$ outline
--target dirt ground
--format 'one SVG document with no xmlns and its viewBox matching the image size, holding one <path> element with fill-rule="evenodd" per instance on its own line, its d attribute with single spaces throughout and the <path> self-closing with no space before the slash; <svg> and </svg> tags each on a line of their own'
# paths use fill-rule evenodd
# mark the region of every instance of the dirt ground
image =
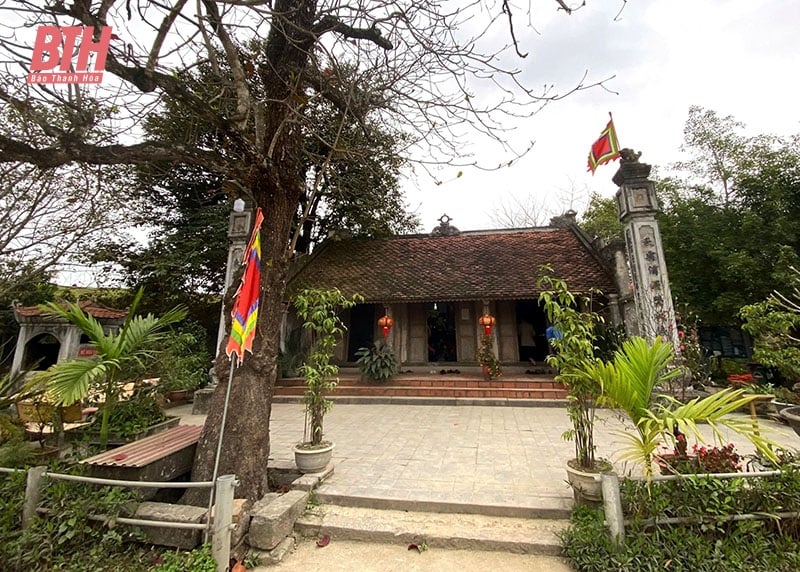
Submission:
<svg viewBox="0 0 800 572">
<path fill-rule="evenodd" d="M 270 567 L 262 566 L 255 569 L 260 572 L 267 572 L 271 570 L 314 572 L 482 572 L 488 571 L 507 572 L 568 572 L 572 570 L 563 559 L 555 557 L 466 550 L 431 549 L 423 551 L 409 550 L 407 545 L 382 544 L 332 540 L 325 548 L 318 548 L 314 540 L 303 540 L 297 546 L 294 552 L 287 555 L 279 565 Z"/>
</svg>

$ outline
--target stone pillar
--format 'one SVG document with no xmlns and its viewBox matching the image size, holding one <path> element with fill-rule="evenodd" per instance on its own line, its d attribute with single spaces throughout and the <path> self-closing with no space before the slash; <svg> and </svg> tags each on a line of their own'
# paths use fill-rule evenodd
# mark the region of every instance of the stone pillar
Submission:
<svg viewBox="0 0 800 572">
<path fill-rule="evenodd" d="M 229 217 L 228 240 L 228 254 L 223 292 L 223 297 L 232 284 L 234 274 L 241 264 L 245 249 L 250 236 L 252 223 L 253 213 L 252 205 L 245 202 L 242 210 L 238 211 L 235 203 Z M 217 352 L 221 351 L 221 346 L 226 338 L 225 315 L 224 300 L 222 301 L 217 343 Z"/>
<path fill-rule="evenodd" d="M 658 208 L 654 182 L 648 179 L 652 166 L 637 161 L 640 155 L 629 149 L 623 149 L 620 167 L 612 180 L 619 188 L 615 196 L 620 220 L 624 225 L 625 239 L 634 291 L 638 322 L 638 334 L 652 341 L 658 335 L 672 343 L 676 350 L 679 346 L 672 299 L 659 229 L 656 219 Z"/>
</svg>

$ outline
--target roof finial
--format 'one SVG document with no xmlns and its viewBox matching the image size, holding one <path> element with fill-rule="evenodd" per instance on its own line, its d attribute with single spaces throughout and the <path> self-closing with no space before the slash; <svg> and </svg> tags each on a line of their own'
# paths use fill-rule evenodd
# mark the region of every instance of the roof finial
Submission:
<svg viewBox="0 0 800 572">
<path fill-rule="evenodd" d="M 436 227 L 435 227 L 431 233 L 431 236 L 451 236 L 460 234 L 460 230 L 454 226 L 450 225 L 451 218 L 445 213 L 437 220 L 441 223 Z"/>
</svg>

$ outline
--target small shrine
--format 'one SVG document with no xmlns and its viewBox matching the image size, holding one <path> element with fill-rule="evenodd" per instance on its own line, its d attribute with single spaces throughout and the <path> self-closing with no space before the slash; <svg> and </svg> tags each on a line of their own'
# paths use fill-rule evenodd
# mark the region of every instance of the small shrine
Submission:
<svg viewBox="0 0 800 572">
<path fill-rule="evenodd" d="M 96 350 L 87 337 L 78 327 L 57 316 L 48 314 L 38 306 L 18 306 L 14 308 L 14 316 L 20 326 L 12 367 L 12 374 L 25 370 L 44 370 L 59 362 L 77 357 L 89 357 L 95 354 Z M 103 327 L 106 332 L 114 332 L 122 325 L 128 312 L 108 307 L 95 301 L 85 300 L 77 304 L 86 313 L 94 317 Z"/>
</svg>

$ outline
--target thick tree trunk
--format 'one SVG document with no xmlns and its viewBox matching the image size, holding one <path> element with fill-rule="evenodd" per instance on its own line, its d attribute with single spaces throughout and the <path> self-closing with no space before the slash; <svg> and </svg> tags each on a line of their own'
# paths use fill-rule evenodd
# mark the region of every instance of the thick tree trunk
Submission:
<svg viewBox="0 0 800 572">
<path fill-rule="evenodd" d="M 286 250 L 296 200 L 284 193 L 264 205 L 265 219 L 262 229 L 262 282 L 258 321 L 252 355 L 246 354 L 242 364 L 234 371 L 224 435 L 220 456 L 218 475 L 235 474 L 241 482 L 235 494 L 239 498 L 259 499 L 267 490 L 267 464 L 269 453 L 269 421 L 273 393 L 278 371 L 277 367 L 280 327 L 285 306 L 284 295 L 288 265 Z M 230 362 L 223 352 L 217 359 L 217 372 L 219 383 L 213 396 L 203 433 L 199 442 L 192 475 L 193 480 L 209 480 L 212 476 L 230 370 Z M 184 499 L 191 504 L 204 504 L 207 500 L 207 491 L 192 489 Z M 298 418 L 298 426 L 302 426 L 303 418 Z"/>
<path fill-rule="evenodd" d="M 301 31 L 310 29 L 315 12 L 315 1 L 296 2 L 279 0 L 266 48 L 266 59 L 278 65 L 259 69 L 265 89 L 263 123 L 263 148 L 258 150 L 262 159 L 255 164 L 242 166 L 243 178 L 239 182 L 251 192 L 256 204 L 262 208 L 264 217 L 261 233 L 261 299 L 252 356 L 247 355 L 234 375 L 217 475 L 235 474 L 241 482 L 236 492 L 237 498 L 260 499 L 267 490 L 267 468 L 269 452 L 269 420 L 277 370 L 280 329 L 285 302 L 284 295 L 290 257 L 289 248 L 293 219 L 305 184 L 300 159 L 303 147 L 302 130 L 296 118 L 302 115 L 302 98 L 292 97 L 298 84 L 290 79 L 299 77 L 308 60 L 313 38 Z M 212 477 L 224 406 L 230 363 L 223 354 L 217 358 L 218 385 L 211 402 L 209 412 L 198 446 L 192 474 L 193 481 L 207 480 Z M 191 504 L 205 504 L 208 492 L 191 489 L 183 500 Z"/>
</svg>

